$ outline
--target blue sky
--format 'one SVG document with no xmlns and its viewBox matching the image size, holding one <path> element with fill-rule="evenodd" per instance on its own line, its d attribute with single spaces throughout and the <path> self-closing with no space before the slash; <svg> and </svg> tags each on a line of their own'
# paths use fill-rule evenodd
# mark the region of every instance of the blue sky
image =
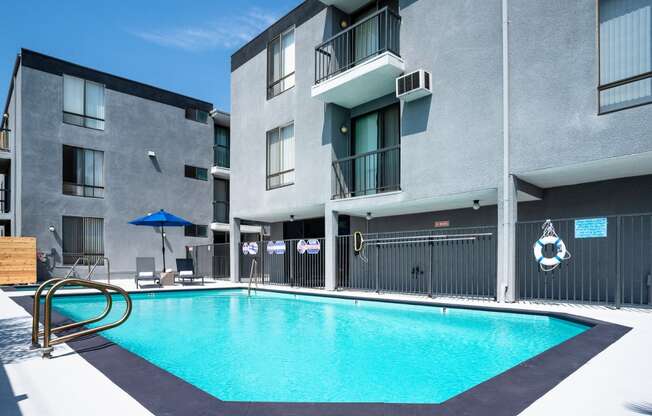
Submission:
<svg viewBox="0 0 652 416">
<path fill-rule="evenodd" d="M 101 1 L 63 0 L 44 0 L 40 1 L 3 1 L 3 27 L 0 36 L 0 98 L 3 106 L 15 58 L 21 47 L 30 49 L 104 71 L 211 102 L 218 108 L 228 111 L 230 106 L 230 57 L 233 52 L 301 2 L 301 0 L 197 0 L 193 1 L 169 0 L 150 1 L 128 0 Z"/>
</svg>

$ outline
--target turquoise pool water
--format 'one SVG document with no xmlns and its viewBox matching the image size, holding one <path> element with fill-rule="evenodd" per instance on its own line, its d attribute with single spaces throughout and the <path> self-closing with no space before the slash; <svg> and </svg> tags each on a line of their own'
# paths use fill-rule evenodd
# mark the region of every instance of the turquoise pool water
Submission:
<svg viewBox="0 0 652 416">
<path fill-rule="evenodd" d="M 440 403 L 586 330 L 583 325 L 548 317 L 508 313 L 406 305 L 281 294 L 259 291 L 249 298 L 244 290 L 205 290 L 132 295 L 134 306 L 132 316 L 124 325 L 104 333 L 107 338 L 222 400 L 237 401 Z M 85 296 L 56 297 L 55 309 L 77 320 L 90 317 L 103 309 L 103 297 Z M 114 310 L 109 318 L 118 316 L 124 309 L 124 302 L 116 297 Z"/>
</svg>

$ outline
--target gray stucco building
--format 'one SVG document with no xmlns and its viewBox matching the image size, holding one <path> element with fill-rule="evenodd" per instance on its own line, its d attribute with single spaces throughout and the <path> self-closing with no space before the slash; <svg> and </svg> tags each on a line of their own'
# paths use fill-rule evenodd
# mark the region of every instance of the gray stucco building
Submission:
<svg viewBox="0 0 652 416">
<path fill-rule="evenodd" d="M 495 265 L 484 270 L 494 280 L 493 298 L 509 302 L 521 297 L 538 297 L 525 289 L 525 275 L 538 264 L 532 257 L 531 220 L 539 227 L 546 218 L 556 219 L 558 227 L 564 227 L 568 218 L 609 217 L 609 239 L 583 239 L 565 227 L 563 236 L 575 251 L 575 265 L 588 258 L 589 250 L 625 231 L 629 215 L 652 212 L 652 106 L 652 73 L 650 1 L 618 2 L 607 0 L 558 1 L 500 0 L 456 1 L 434 0 L 307 0 L 232 55 L 231 227 L 235 237 L 240 221 L 269 223 L 272 240 L 323 238 L 324 287 L 336 289 L 341 274 L 350 274 L 338 252 L 338 236 L 360 231 L 368 233 L 483 227 L 495 235 L 495 247 L 471 261 Z M 612 301 L 628 290 L 615 276 L 627 275 L 632 287 L 631 303 L 649 303 L 650 261 L 638 259 L 635 272 L 616 270 L 602 277 L 610 289 L 589 289 L 588 298 Z M 417 99 L 396 98 L 397 77 L 423 69 L 418 90 L 425 95 Z M 414 271 L 433 268 L 409 261 L 395 276 L 416 279 Z M 627 238 L 644 252 L 652 247 L 650 232 Z M 240 262 L 231 262 L 232 280 L 248 274 Z M 542 274 L 536 282 L 558 290 L 552 274 Z M 591 263 L 600 268 L 595 259 L 615 253 L 615 246 L 607 245 Z M 648 216 L 635 223 L 642 231 L 652 227 Z M 231 254 L 240 255 L 239 238 L 232 238 Z M 621 256 L 614 264 L 624 264 Z"/>
<path fill-rule="evenodd" d="M 45 253 L 53 275 L 64 273 L 79 256 L 109 257 L 112 274 L 135 271 L 135 258 L 154 256 L 158 268 L 162 268 L 160 229 L 129 225 L 127 221 L 163 208 L 196 224 L 191 227 L 165 229 L 167 268 L 174 268 L 174 258 L 186 257 L 186 247 L 212 242 L 211 223 L 215 222 L 212 209 L 214 199 L 211 167 L 219 165 L 211 150 L 216 142 L 215 131 L 223 129 L 228 138 L 228 114 L 214 111 L 211 103 L 178 94 L 27 50 L 23 48 L 17 58 L 4 113 L 8 116 L 5 123 L 7 144 L 5 151 L 0 151 L 0 171 L 8 197 L 0 214 L 0 223 L 6 235 L 37 237 L 38 250 Z M 228 168 L 228 140 L 226 141 L 226 162 Z M 228 210 L 228 186 L 226 200 Z"/>
</svg>

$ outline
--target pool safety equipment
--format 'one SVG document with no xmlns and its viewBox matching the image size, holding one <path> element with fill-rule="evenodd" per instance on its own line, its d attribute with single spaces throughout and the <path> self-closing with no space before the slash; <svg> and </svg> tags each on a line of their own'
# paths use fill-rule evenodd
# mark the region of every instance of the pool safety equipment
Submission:
<svg viewBox="0 0 652 416">
<path fill-rule="evenodd" d="M 558 267 L 562 262 L 571 258 L 571 254 L 567 249 L 562 239 L 558 236 L 550 219 L 547 219 L 542 226 L 543 232 L 541 237 L 533 244 L 533 253 L 536 260 L 539 264 L 541 270 L 545 272 L 551 271 Z M 545 247 L 550 245 L 554 246 L 555 250 L 554 256 L 550 257 L 546 257 L 543 252 Z"/>
<path fill-rule="evenodd" d="M 396 237 L 365 239 L 361 232 L 354 232 L 353 236 L 354 242 L 354 253 L 360 256 L 361 260 L 367 263 L 369 259 L 365 256 L 367 245 L 370 244 L 377 247 L 389 245 L 396 245 L 422 243 L 427 243 L 431 244 L 444 242 L 467 241 L 473 241 L 479 238 L 494 235 L 490 233 L 448 234 L 444 235 L 419 235 Z"/>
<path fill-rule="evenodd" d="M 43 358 L 50 358 L 54 345 L 60 344 L 116 327 L 125 322 L 130 316 L 132 309 L 132 301 L 129 295 L 125 290 L 118 286 L 83 279 L 69 278 L 53 278 L 41 284 L 34 294 L 32 317 L 32 339 L 31 347 L 40 349 Z M 93 318 L 70 323 L 55 327 L 52 326 L 52 302 L 56 291 L 70 285 L 99 290 L 105 296 L 106 302 L 104 310 L 101 314 Z M 112 294 L 120 295 L 124 298 L 126 306 L 125 310 L 120 318 L 113 322 L 92 328 L 88 328 L 75 332 L 67 333 L 70 329 L 84 327 L 90 324 L 100 321 L 109 315 L 113 305 Z M 43 331 L 39 331 L 41 296 L 44 290 L 50 288 L 45 296 L 43 326 Z M 60 335 L 56 338 L 52 338 L 53 333 L 64 333 L 66 330 L 65 335 Z M 43 342 L 39 343 L 42 335 Z"/>
</svg>

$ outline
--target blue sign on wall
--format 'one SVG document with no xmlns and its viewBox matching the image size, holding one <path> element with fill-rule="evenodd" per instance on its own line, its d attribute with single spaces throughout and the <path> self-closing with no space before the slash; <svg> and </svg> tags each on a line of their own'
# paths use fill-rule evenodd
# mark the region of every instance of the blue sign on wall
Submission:
<svg viewBox="0 0 652 416">
<path fill-rule="evenodd" d="M 575 220 L 575 239 L 590 238 L 602 238 L 607 237 L 607 218 L 602 217 L 600 218 L 595 218 L 587 219 Z"/>
</svg>

